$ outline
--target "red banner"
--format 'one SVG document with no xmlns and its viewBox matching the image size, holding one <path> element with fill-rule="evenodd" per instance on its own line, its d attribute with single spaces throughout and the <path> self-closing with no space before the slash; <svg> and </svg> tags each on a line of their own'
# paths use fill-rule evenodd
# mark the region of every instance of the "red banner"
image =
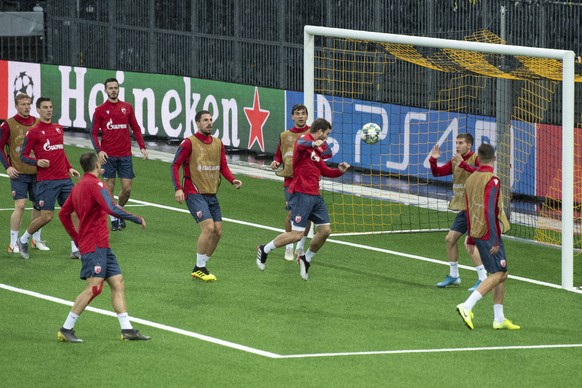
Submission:
<svg viewBox="0 0 582 388">
<path fill-rule="evenodd" d="M 536 165 L 537 185 L 536 192 L 537 196 L 544 197 L 551 199 L 561 200 L 562 174 L 562 128 L 558 126 L 543 124 L 539 124 L 537 132 L 537 147 Z M 574 141 L 575 147 L 574 188 L 574 202 L 582 203 L 582 129 L 576 128 Z"/>
</svg>

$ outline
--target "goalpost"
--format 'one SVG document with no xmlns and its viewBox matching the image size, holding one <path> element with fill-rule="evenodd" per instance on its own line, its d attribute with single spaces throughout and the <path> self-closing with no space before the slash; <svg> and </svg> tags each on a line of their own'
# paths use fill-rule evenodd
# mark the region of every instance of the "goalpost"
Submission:
<svg viewBox="0 0 582 388">
<path fill-rule="evenodd" d="M 453 191 L 450 178 L 432 176 L 428 161 L 433 145 L 439 144 L 443 154 L 438 160 L 441 165 L 452 158 L 456 134 L 469 133 L 475 138 L 474 152 L 482 142 L 489 142 L 497 148 L 496 170 L 502 181 L 502 189 L 505 196 L 504 206 L 512 224 L 512 235 L 545 243 L 561 246 L 563 289 L 573 289 L 574 244 L 580 245 L 580 212 L 582 189 L 575 184 L 575 153 L 575 143 L 582 140 L 575 136 L 575 80 L 582 83 L 582 76 L 575 74 L 575 53 L 570 51 L 508 45 L 489 31 L 471 35 L 462 41 L 310 26 L 304 26 L 304 102 L 312 117 L 325 117 L 333 126 L 330 140 L 335 155 L 330 162 L 349 161 L 355 171 L 340 180 L 323 180 L 322 184 L 335 233 L 380 233 L 440 230 L 448 230 L 455 213 L 446 210 Z M 362 142 L 360 129 L 367 121 L 379 124 L 382 129 L 379 143 L 370 146 Z M 551 143 L 561 135 L 561 143 Z M 561 90 L 561 97 L 552 95 Z"/>
</svg>

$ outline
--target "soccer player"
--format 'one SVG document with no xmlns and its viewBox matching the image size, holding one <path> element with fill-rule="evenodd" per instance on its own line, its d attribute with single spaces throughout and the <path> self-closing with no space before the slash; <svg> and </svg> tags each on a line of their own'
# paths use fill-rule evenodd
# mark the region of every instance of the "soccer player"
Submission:
<svg viewBox="0 0 582 388">
<path fill-rule="evenodd" d="M 27 94 L 20 93 L 15 96 L 15 107 L 18 113 L 0 125 L 0 160 L 10 178 L 11 190 L 15 207 L 10 219 L 10 243 L 8 247 L 8 252 L 19 253 L 17 242 L 25 208 L 27 196 L 33 202 L 32 219 L 37 218 L 40 214 L 35 202 L 36 178 L 37 171 L 36 167 L 25 164 L 20 159 L 24 138 L 30 129 L 39 123 L 39 119 L 30 115 L 31 99 Z M 40 250 L 46 251 L 50 249 L 41 238 L 41 228 L 33 234 L 32 246 Z"/>
<path fill-rule="evenodd" d="M 259 270 L 264 271 L 268 254 L 276 248 L 299 241 L 303 236 L 308 223 L 312 221 L 316 226 L 316 232 L 310 243 L 309 247 L 305 254 L 298 257 L 300 269 L 300 275 L 304 280 L 308 280 L 308 271 L 314 256 L 324 244 L 331 232 L 329 217 L 327 208 L 319 190 L 319 181 L 322 175 L 326 177 L 338 177 L 342 175 L 349 169 L 350 165 L 345 162 L 340 163 L 337 169 L 330 168 L 324 163 L 322 155 L 324 151 L 322 147 L 332 129 L 331 125 L 327 120 L 320 118 L 313 122 L 309 133 L 303 135 L 297 140 L 293 153 L 293 179 L 288 189 L 291 196 L 289 202 L 291 213 L 292 230 L 281 234 L 267 244 L 258 246 L 256 263 Z"/>
<path fill-rule="evenodd" d="M 127 311 L 125 296 L 124 279 L 115 255 L 110 247 L 107 214 L 112 214 L 121 219 L 125 219 L 141 225 L 144 230 L 147 224 L 143 218 L 130 214 L 114 204 L 112 197 L 98 178 L 101 166 L 98 156 L 93 152 L 83 153 L 79 160 L 85 175 L 73 189 L 70 196 L 64 204 L 59 214 L 60 221 L 74 241 L 78 242 L 81 255 L 82 267 L 80 273 L 80 278 L 86 281 L 86 289 L 78 295 L 66 320 L 57 335 L 58 341 L 77 343 L 84 342 L 75 335 L 74 326 L 78 318 L 94 298 L 101 293 L 105 280 L 109 284 L 111 291 L 111 299 L 121 327 L 121 340 L 148 340 L 152 338 L 142 334 L 132 327 Z M 78 230 L 74 227 L 72 217 L 74 211 L 79 219 Z"/>
<path fill-rule="evenodd" d="M 286 217 L 284 223 L 284 229 L 287 233 L 291 231 L 291 210 L 289 207 L 290 194 L 288 190 L 293 178 L 293 166 L 292 162 L 294 146 L 298 138 L 303 134 L 308 133 L 310 127 L 307 125 L 308 111 L 305 105 L 301 104 L 296 104 L 292 107 L 291 116 L 294 123 L 294 127 L 282 132 L 279 137 L 279 141 L 271 167 L 274 171 L 282 165 L 283 169 L 276 174 L 284 177 L 284 188 Z M 295 255 L 300 256 L 304 253 L 304 247 L 310 227 L 309 223 L 302 238 L 297 243 L 295 251 Z M 294 260 L 293 249 L 293 243 L 289 243 L 286 247 L 284 258 L 289 261 Z M 323 158 L 326 159 L 332 156 L 331 151 L 324 143 L 321 147 L 325 150 L 322 154 Z"/>
<path fill-rule="evenodd" d="M 28 131 L 22 147 L 23 151 L 20 156 L 21 161 L 29 165 L 37 167 L 37 187 L 35 195 L 40 214 L 37 218 L 33 219 L 27 229 L 17 241 L 20 255 L 25 259 L 29 258 L 28 243 L 31 235 L 53 220 L 56 200 L 62 206 L 69 195 L 73 186 L 71 176 L 80 177 L 79 173 L 74 169 L 68 160 L 64 150 L 64 130 L 60 125 L 52 123 L 53 106 L 50 98 L 40 97 L 36 102 L 37 111 L 40 117 L 40 122 Z M 71 241 L 71 258 L 80 258 L 80 254 L 74 241 Z"/>
<path fill-rule="evenodd" d="M 133 108 L 129 103 L 119 100 L 119 82 L 114 78 L 108 78 L 104 83 L 107 99 L 103 104 L 96 108 L 93 116 L 92 141 L 95 151 L 99 154 L 99 158 L 103 168 L 102 176 L 108 190 L 113 197 L 117 175 L 119 176 L 121 188 L 118 198 L 118 204 L 122 207 L 126 204 L 130 197 L 132 186 L 132 181 L 135 176 L 133 169 L 131 147 L 130 126 L 145 161 L 148 155 L 139 125 L 136 119 Z M 121 231 L 125 226 L 123 219 L 119 220 L 111 215 L 111 225 L 112 231 Z M 101 142 L 99 142 L 99 134 L 101 134 Z"/>
<path fill-rule="evenodd" d="M 171 171 L 175 192 L 175 200 L 180 203 L 185 200 L 187 207 L 199 226 L 201 231 L 197 243 L 196 264 L 192 271 L 192 278 L 207 281 L 215 281 L 216 277 L 207 270 L 206 266 L 217 246 L 222 235 L 222 223 L 221 210 L 216 195 L 222 176 L 238 189 L 242 186 L 242 182 L 234 177 L 227 164 L 225 149 L 220 139 L 212 136 L 212 116 L 209 111 L 203 110 L 196 113 L 195 120 L 198 130 L 194 135 L 183 140 L 177 150 L 171 167 Z M 183 170 L 183 180 L 181 185 L 180 172 L 180 166 Z"/>
<path fill-rule="evenodd" d="M 476 155 L 471 149 L 474 143 L 473 136 L 468 133 L 457 135 L 455 143 L 456 151 L 452 159 L 442 166 L 438 166 L 437 161 L 442 153 L 438 144 L 433 147 L 429 161 L 431 168 L 432 175 L 436 177 L 441 176 L 453 175 L 453 197 L 449 204 L 449 209 L 453 210 L 458 212 L 445 238 L 447 255 L 449 262 L 449 273 L 442 282 L 437 283 L 437 287 L 443 288 L 451 286 L 458 286 L 461 282 L 458 266 L 459 254 L 457 244 L 462 235 L 467 232 L 466 218 L 465 214 L 464 189 L 465 183 L 470 174 L 474 172 L 479 165 L 479 160 Z M 477 271 L 478 279 L 469 291 L 474 291 L 485 278 L 487 274 L 477 251 L 473 251 L 475 253 L 470 255 Z"/>
<path fill-rule="evenodd" d="M 495 149 L 489 144 L 482 144 L 477 151 L 480 162 L 479 169 L 467 179 L 465 186 L 466 214 L 468 229 L 467 249 L 471 252 L 477 247 L 486 269 L 490 275 L 485 279 L 481 283 L 465 302 L 457 305 L 456 309 L 469 329 L 474 329 L 473 320 L 474 316 L 472 309 L 483 296 L 493 290 L 493 306 L 494 314 L 493 329 L 519 330 L 520 326 L 514 324 L 504 316 L 503 306 L 505 281 L 508 277 L 507 268 L 507 261 L 501 234 L 509 229 L 509 223 L 503 212 L 503 204 L 499 178 L 494 175 L 493 168 L 495 157 Z"/>
</svg>

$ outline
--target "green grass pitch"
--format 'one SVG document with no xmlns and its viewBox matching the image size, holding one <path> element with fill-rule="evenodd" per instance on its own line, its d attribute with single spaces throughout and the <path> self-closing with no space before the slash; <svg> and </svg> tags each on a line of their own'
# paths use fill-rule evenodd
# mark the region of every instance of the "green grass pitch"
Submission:
<svg viewBox="0 0 582 388">
<path fill-rule="evenodd" d="M 561 282 L 559 250 L 506 239 L 510 275 L 506 285 L 505 316 L 522 325 L 521 332 L 492 331 L 493 312 L 490 294 L 475 307 L 475 331 L 465 328 L 454 307 L 465 300 L 476 277 L 466 253 L 462 252 L 462 287 L 438 290 L 434 285 L 447 274 L 444 233 L 332 237 L 314 259 L 308 283 L 300 278 L 297 263 L 284 261 L 282 248 L 270 254 L 264 273 L 255 266 L 256 244 L 269 242 L 282 226 L 284 217 L 282 183 L 238 174 L 244 184 L 240 191 L 223 182 L 218 194 L 224 219 L 222 240 L 207 267 L 219 278 L 214 284 L 191 280 L 190 272 L 195 262 L 195 243 L 200 231 L 184 205 L 175 203 L 168 162 L 135 160 L 136 177 L 133 191 L 129 211 L 145 217 L 148 227 L 145 231 L 130 222 L 124 231 L 111 233 L 111 243 L 125 276 L 129 313 L 136 327 L 154 338 L 150 342 L 126 343 L 119 341 L 119 324 L 113 315 L 107 285 L 74 327 L 85 344 L 58 343 L 55 335 L 67 316 L 70 304 L 85 285 L 78 277 L 81 263 L 69 259 L 70 241 L 57 218 L 42 230 L 50 252 L 32 251 L 28 262 L 6 251 L 11 203 L 7 176 L 0 177 L 0 237 L 3 249 L 0 254 L 0 376 L 5 387 L 73 387 L 92 384 L 115 387 L 206 386 L 247 386 L 264 387 L 447 386 L 452 385 L 541 387 L 546 386 L 576 386 L 582 377 L 582 295 L 550 286 Z M 70 161 L 77 167 L 82 148 L 66 147 Z M 576 267 L 575 284 L 582 284 L 581 267 Z"/>
</svg>

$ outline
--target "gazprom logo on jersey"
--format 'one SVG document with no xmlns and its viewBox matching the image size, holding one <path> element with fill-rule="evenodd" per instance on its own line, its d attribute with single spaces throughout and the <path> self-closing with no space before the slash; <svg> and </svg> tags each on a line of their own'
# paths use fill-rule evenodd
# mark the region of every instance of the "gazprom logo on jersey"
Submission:
<svg viewBox="0 0 582 388">
<path fill-rule="evenodd" d="M 127 124 L 113 124 L 112 119 L 111 119 L 107 122 L 106 127 L 108 130 L 112 130 L 127 129 Z"/>
<path fill-rule="evenodd" d="M 48 138 L 46 142 L 43 146 L 43 149 L 46 151 L 51 151 L 60 150 L 64 149 L 64 148 L 63 144 L 50 145 L 50 140 L 49 140 Z"/>
</svg>

